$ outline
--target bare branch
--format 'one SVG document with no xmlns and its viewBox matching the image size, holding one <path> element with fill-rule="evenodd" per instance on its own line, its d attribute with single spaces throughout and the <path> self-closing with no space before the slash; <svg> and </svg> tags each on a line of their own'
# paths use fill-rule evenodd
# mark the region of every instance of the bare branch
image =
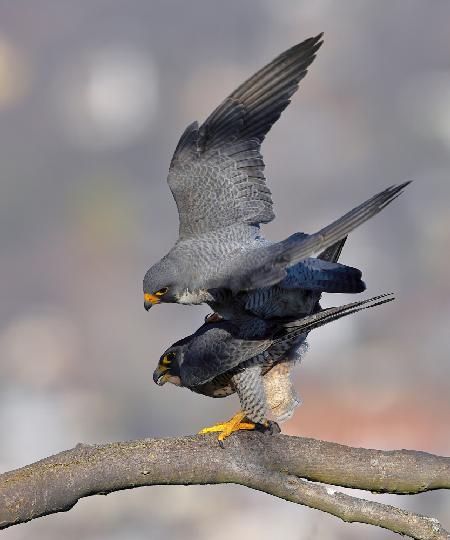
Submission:
<svg viewBox="0 0 450 540">
<path fill-rule="evenodd" d="M 356 522 L 375 525 L 418 540 L 449 540 L 448 534 L 436 519 L 416 514 L 391 506 L 351 496 L 340 492 L 333 488 L 327 487 L 288 475 L 261 470 L 256 478 L 252 477 L 245 485 L 295 503 L 303 505 L 329 513 L 347 522 Z"/>
<path fill-rule="evenodd" d="M 449 539 L 448 534 L 436 520 L 401 510 L 391 506 L 352 497 L 315 483 L 317 482 L 378 492 L 412 494 L 430 490 L 450 488 L 450 458 L 414 451 L 383 451 L 349 447 L 333 443 L 304 438 L 266 435 L 261 433 L 249 432 L 236 434 L 226 440 L 225 449 L 219 448 L 215 436 L 200 436 L 165 439 L 151 439 L 94 446 L 82 445 L 17 470 L 0 475 L 0 529 L 48 514 L 68 510 L 82 497 L 142 486 L 170 484 L 206 484 L 235 483 L 266 492 L 281 498 L 330 513 L 346 521 L 369 523 L 418 539 L 434 540 Z"/>
</svg>

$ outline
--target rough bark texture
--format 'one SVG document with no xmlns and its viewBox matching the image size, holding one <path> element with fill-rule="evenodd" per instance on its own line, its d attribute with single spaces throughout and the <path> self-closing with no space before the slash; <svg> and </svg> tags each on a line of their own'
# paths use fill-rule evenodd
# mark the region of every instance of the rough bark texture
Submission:
<svg viewBox="0 0 450 540">
<path fill-rule="evenodd" d="M 328 512 L 346 521 L 372 524 L 421 540 L 446 540 L 450 537 L 437 520 L 405 511 L 391 506 L 350 496 L 315 482 L 382 493 L 413 494 L 430 490 L 450 488 L 450 458 L 409 450 L 385 451 L 355 448 L 318 440 L 250 432 L 241 432 L 226 439 L 224 449 L 218 445 L 215 435 L 164 439 L 150 439 L 93 446 L 80 444 L 74 448 L 17 470 L 0 475 L 0 529 L 48 514 L 69 510 L 82 497 L 142 486 L 170 484 L 207 484 L 230 483 L 240 484 L 300 504 Z"/>
</svg>

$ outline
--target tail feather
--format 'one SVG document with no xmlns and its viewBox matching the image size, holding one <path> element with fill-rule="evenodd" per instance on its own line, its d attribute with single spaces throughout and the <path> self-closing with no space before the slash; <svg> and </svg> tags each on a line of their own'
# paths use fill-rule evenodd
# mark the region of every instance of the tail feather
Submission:
<svg viewBox="0 0 450 540">
<path fill-rule="evenodd" d="M 320 292 L 337 293 L 358 293 L 365 290 L 365 285 L 361 278 L 362 275 L 359 269 L 336 263 L 314 258 L 309 258 L 288 269 L 286 278 L 281 282 L 281 286 L 288 289 L 299 288 Z"/>
<path fill-rule="evenodd" d="M 366 288 L 365 282 L 360 279 L 356 279 L 349 276 L 343 276 L 343 279 L 326 279 L 324 280 L 318 279 L 312 282 L 306 287 L 313 291 L 318 291 L 328 293 L 346 293 L 351 294 L 363 292 Z"/>
<path fill-rule="evenodd" d="M 338 261 L 348 237 L 347 236 L 338 241 L 326 249 L 317 256 L 317 258 L 323 260 L 323 261 L 334 262 L 336 263 Z M 313 306 L 310 313 L 315 313 L 321 310 L 320 302 L 322 293 L 322 291 L 309 291 L 310 298 L 309 305 Z"/>
</svg>

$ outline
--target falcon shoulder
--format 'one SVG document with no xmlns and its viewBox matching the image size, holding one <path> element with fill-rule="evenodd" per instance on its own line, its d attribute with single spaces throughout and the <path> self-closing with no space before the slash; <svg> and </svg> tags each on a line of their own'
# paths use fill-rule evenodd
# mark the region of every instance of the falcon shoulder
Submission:
<svg viewBox="0 0 450 540">
<path fill-rule="evenodd" d="M 226 323 L 209 324 L 210 328 L 206 328 L 202 333 L 196 335 L 185 352 L 180 370 L 181 379 L 183 386 L 192 387 L 207 383 L 216 377 L 237 367 L 242 363 L 263 352 L 270 347 L 272 341 L 267 339 L 255 340 L 236 339 L 226 328 Z"/>
</svg>

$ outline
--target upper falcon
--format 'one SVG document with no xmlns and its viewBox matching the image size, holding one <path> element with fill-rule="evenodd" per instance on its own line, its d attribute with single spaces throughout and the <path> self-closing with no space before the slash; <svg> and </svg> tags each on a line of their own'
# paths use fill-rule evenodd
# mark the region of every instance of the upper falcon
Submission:
<svg viewBox="0 0 450 540">
<path fill-rule="evenodd" d="M 298 307 L 292 300 L 303 289 L 331 292 L 361 292 L 365 287 L 359 270 L 334 263 L 309 258 L 330 246 L 380 211 L 398 195 L 406 184 L 389 188 L 360 205 L 336 221 L 312 235 L 297 233 L 280 242 L 271 243 L 262 237 L 259 224 L 270 222 L 274 218 L 271 195 L 263 174 L 264 162 L 259 149 L 266 134 L 288 104 L 322 43 L 321 34 L 297 45 L 283 53 L 235 90 L 208 118 L 200 128 L 197 121 L 187 127 L 178 144 L 170 165 L 168 182 L 177 205 L 179 216 L 179 238 L 168 254 L 148 270 L 144 279 L 144 299 L 146 309 L 162 301 L 189 304 L 208 303 L 225 318 L 236 318 L 247 313 L 263 317 L 282 316 L 298 316 Z"/>
</svg>

